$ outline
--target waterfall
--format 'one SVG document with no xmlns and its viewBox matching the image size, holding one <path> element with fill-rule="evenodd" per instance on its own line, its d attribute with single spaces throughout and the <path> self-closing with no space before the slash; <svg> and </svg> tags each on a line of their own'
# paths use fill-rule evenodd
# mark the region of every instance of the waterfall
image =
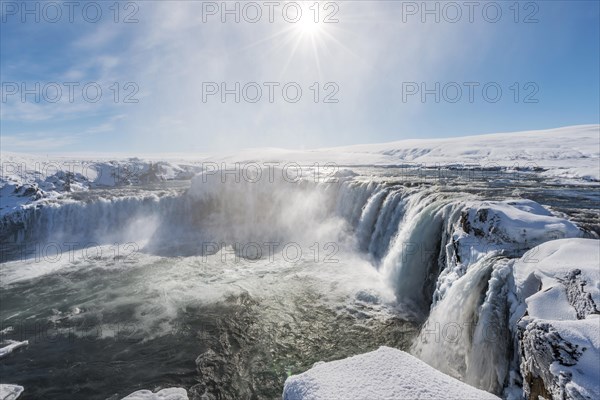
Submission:
<svg viewBox="0 0 600 400">
<path fill-rule="evenodd" d="M 97 195 L 83 200 L 74 198 L 45 204 L 42 208 L 29 208 L 2 221 L 2 239 L 10 237 L 12 243 L 19 244 L 35 241 L 92 241 L 100 244 L 114 241 L 143 240 L 146 251 L 175 256 L 199 254 L 199 243 L 206 241 L 226 243 L 294 241 L 308 247 L 314 243 L 334 242 L 369 259 L 395 293 L 398 305 L 424 324 L 412 348 L 413 353 L 434 367 L 479 388 L 499 394 L 507 384 L 510 364 L 515 357 L 513 324 L 508 317 L 512 282 L 510 258 L 550 238 L 547 234 L 548 227 L 566 237 L 576 235 L 577 227 L 553 216 L 535 202 L 475 202 L 470 196 L 459 191 L 444 191 L 433 185 L 407 187 L 396 183 L 378 182 L 348 177 L 336 182 L 287 182 L 280 179 L 262 182 L 232 182 L 225 184 L 213 177 L 200 174 L 192 180 L 190 189 L 161 196 L 153 194 L 107 198 Z M 469 247 L 473 240 L 482 244 Z M 514 244 L 513 252 L 504 252 Z M 520 225 L 529 223 L 527 231 Z"/>
<path fill-rule="evenodd" d="M 389 246 L 388 250 L 381 263 L 381 270 L 387 280 L 393 284 L 400 302 L 415 308 L 417 312 L 425 313 L 431 301 L 432 288 L 439 271 L 438 260 L 443 237 L 442 230 L 445 218 L 451 203 L 446 195 L 429 190 L 419 190 L 408 195 L 403 206 L 404 211 L 399 223 L 399 227 Z"/>
<path fill-rule="evenodd" d="M 435 368 L 485 390 L 497 393 L 503 388 L 508 370 L 510 335 L 508 331 L 507 288 L 506 281 L 510 273 L 507 259 L 492 254 L 483 258 L 470 267 L 464 276 L 457 280 L 448 291 L 442 300 L 433 307 L 429 316 L 413 346 L 413 353 Z"/>
<path fill-rule="evenodd" d="M 317 242 L 322 247 L 331 241 L 342 247 L 352 247 L 355 242 L 352 229 L 358 223 L 364 203 L 377 185 L 373 183 L 329 183 L 302 181 L 290 182 L 282 180 L 252 182 L 231 180 L 223 184 L 217 175 L 207 177 L 202 174 L 193 180 L 188 191 L 170 192 L 161 196 L 141 190 L 134 195 L 108 197 L 106 192 L 102 191 L 46 202 L 5 217 L 2 221 L 2 240 L 13 247 L 32 246 L 41 243 L 75 243 L 75 247 L 136 241 L 147 251 L 171 256 L 200 254 L 207 243 L 225 245 L 293 242 L 307 248 Z"/>
<path fill-rule="evenodd" d="M 105 192 L 95 193 L 81 200 L 66 199 L 62 202 L 50 202 L 41 207 L 26 210 L 12 236 L 15 244 L 38 242 L 79 242 L 80 247 L 90 243 L 104 244 L 130 241 L 141 242 L 146 251 L 167 255 L 192 255 L 202 251 L 203 243 L 234 244 L 292 241 L 308 248 L 316 242 L 323 244 L 333 242 L 342 247 L 368 255 L 384 277 L 394 289 L 400 302 L 408 304 L 414 314 L 427 315 L 436 278 L 443 266 L 444 249 L 449 236 L 447 232 L 456 218 L 454 214 L 457 194 L 442 193 L 431 187 L 407 187 L 379 182 L 342 179 L 338 182 L 288 182 L 280 178 L 255 182 L 233 180 L 223 183 L 220 176 L 199 174 L 192 182 L 188 191 L 159 196 L 151 193 L 110 198 L 102 197 Z"/>
<path fill-rule="evenodd" d="M 5 217 L 2 222 L 3 238 L 3 260 L 26 255 L 38 248 L 50 245 L 64 249 L 68 247 L 78 248 L 92 245 L 131 242 L 143 243 L 149 240 L 160 228 L 164 220 L 169 219 L 175 224 L 181 222 L 190 206 L 185 199 L 173 194 L 163 196 L 145 195 L 114 197 L 95 197 L 82 200 L 69 199 L 62 202 L 51 202 L 22 210 L 18 214 Z"/>
<path fill-rule="evenodd" d="M 376 190 L 369 198 L 363 209 L 356 231 L 356 235 L 358 240 L 359 249 L 363 251 L 367 250 L 369 246 L 377 218 L 380 213 L 380 210 L 385 199 L 389 192 L 385 187 L 384 189 Z"/>
</svg>

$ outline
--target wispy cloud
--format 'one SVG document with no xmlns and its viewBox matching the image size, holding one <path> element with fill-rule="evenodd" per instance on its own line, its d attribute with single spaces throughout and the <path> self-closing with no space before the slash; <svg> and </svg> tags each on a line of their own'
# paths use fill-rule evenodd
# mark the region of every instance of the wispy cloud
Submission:
<svg viewBox="0 0 600 400">
<path fill-rule="evenodd" d="M 9 148 L 13 151 L 32 152 L 41 152 L 64 149 L 65 147 L 78 142 L 79 138 L 72 136 L 60 136 L 53 132 L 39 133 L 29 132 L 27 136 L 25 137 L 14 135 L 2 135 L 0 139 L 3 148 Z"/>
</svg>

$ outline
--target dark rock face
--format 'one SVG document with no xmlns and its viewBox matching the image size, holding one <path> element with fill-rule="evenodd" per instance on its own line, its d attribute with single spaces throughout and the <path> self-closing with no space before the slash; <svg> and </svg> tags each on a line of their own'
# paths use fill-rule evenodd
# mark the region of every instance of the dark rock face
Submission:
<svg viewBox="0 0 600 400">
<path fill-rule="evenodd" d="M 581 269 L 574 269 L 568 272 L 561 281 L 565 287 L 567 297 L 570 304 L 575 308 L 578 319 L 584 319 L 591 314 L 600 314 L 600 312 L 592 298 L 590 293 L 585 292 L 584 288 L 587 283 L 581 276 Z"/>
<path fill-rule="evenodd" d="M 586 349 L 573 344 L 563 338 L 550 323 L 536 320 L 530 321 L 525 316 L 525 320 L 520 323 L 519 332 L 519 339 L 521 358 L 520 368 L 524 379 L 523 391 L 527 399 L 535 399 L 541 398 L 550 399 L 588 399 L 585 395 L 571 391 L 567 394 L 565 387 L 571 380 L 571 373 L 565 370 L 551 368 L 552 364 L 556 362 L 561 366 L 570 367 L 577 363 Z"/>
<path fill-rule="evenodd" d="M 500 221 L 499 215 L 492 213 L 489 208 L 485 207 L 480 208 L 471 208 L 466 210 L 461 213 L 460 225 L 463 231 L 468 234 L 480 239 L 484 238 L 493 242 L 511 242 L 510 238 L 498 229 L 497 225 L 499 225 Z"/>
</svg>

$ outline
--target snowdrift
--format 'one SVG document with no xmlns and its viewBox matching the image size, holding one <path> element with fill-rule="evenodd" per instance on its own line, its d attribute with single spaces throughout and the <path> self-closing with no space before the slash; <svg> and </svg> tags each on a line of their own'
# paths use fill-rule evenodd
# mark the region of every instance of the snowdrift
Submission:
<svg viewBox="0 0 600 400">
<path fill-rule="evenodd" d="M 283 394 L 283 400 L 320 400 L 365 399 L 375 400 L 404 399 L 468 399 L 487 400 L 498 399 L 498 397 L 486 392 L 472 387 L 438 371 L 407 353 L 387 347 L 380 347 L 378 350 L 341 360 L 324 363 L 318 363 L 305 373 L 289 377 L 286 381 Z"/>
</svg>

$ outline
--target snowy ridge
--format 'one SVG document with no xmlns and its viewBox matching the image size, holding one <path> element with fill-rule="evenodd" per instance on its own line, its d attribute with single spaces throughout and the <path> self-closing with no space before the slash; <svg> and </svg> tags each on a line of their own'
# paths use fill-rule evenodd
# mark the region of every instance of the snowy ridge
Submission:
<svg viewBox="0 0 600 400">
<path fill-rule="evenodd" d="M 458 166 L 476 168 L 498 168 L 532 170 L 541 170 L 544 176 L 551 178 L 582 179 L 596 182 L 600 180 L 600 125 L 584 125 L 545 130 L 492 134 L 440 139 L 411 139 L 388 143 L 357 145 L 302 151 L 292 151 L 277 149 L 255 149 L 224 156 L 227 160 L 289 160 L 308 163 L 329 161 L 341 165 L 396 165 L 401 164 L 431 167 L 444 167 Z"/>
<path fill-rule="evenodd" d="M 342 360 L 325 363 L 318 363 L 305 373 L 288 378 L 285 384 L 283 400 L 317 400 L 368 399 L 374 400 L 403 399 L 455 399 L 474 400 L 499 399 L 491 394 L 474 388 L 435 370 L 416 358 L 404 352 L 387 347 L 380 347 L 378 350 Z"/>
<path fill-rule="evenodd" d="M 538 131 L 493 134 L 445 139 L 412 139 L 389 143 L 364 145 L 296 151 L 279 149 L 251 149 L 234 153 L 192 155 L 188 154 L 173 155 L 158 161 L 154 155 L 124 157 L 120 159 L 107 159 L 107 155 L 67 156 L 44 156 L 7 152 L 2 152 L 2 170 L 0 174 L 0 191 L 2 199 L 0 215 L 14 211 L 23 205 L 44 198 L 54 198 L 65 192 L 82 191 L 98 187 L 109 187 L 167 180 L 189 179 L 202 170 L 202 163 L 229 163 L 253 161 L 286 163 L 293 162 L 302 164 L 331 163 L 343 166 L 377 165 L 381 166 L 404 165 L 417 168 L 460 167 L 475 169 L 490 169 L 501 168 L 507 170 L 536 171 L 549 178 L 596 182 L 600 181 L 600 125 L 585 125 Z"/>
<path fill-rule="evenodd" d="M 60 200 L 67 194 L 87 192 L 91 189 L 120 187 L 172 180 L 189 180 L 200 171 L 200 167 L 192 163 L 177 163 L 162 161 L 142 160 L 138 158 L 132 158 L 120 160 L 91 160 L 72 158 L 54 157 L 50 158 L 16 153 L 2 152 L 2 167 L 0 177 L 0 193 L 2 200 L 0 207 L 0 216 L 20 211 L 31 204 L 50 202 Z"/>
</svg>

